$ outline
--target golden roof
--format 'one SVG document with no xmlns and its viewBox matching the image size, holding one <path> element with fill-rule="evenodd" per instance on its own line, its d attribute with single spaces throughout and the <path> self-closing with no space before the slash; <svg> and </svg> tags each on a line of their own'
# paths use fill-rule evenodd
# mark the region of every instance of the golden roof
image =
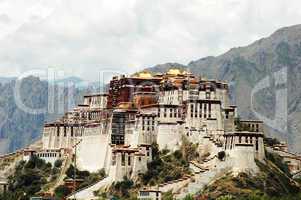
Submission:
<svg viewBox="0 0 301 200">
<path fill-rule="evenodd" d="M 152 78 L 152 74 L 148 72 L 143 71 L 143 72 L 138 73 L 137 76 L 137 77 L 142 78 Z"/>
<path fill-rule="evenodd" d="M 169 69 L 167 73 L 167 74 L 172 75 L 177 75 L 181 74 L 181 71 L 178 69 Z"/>
</svg>

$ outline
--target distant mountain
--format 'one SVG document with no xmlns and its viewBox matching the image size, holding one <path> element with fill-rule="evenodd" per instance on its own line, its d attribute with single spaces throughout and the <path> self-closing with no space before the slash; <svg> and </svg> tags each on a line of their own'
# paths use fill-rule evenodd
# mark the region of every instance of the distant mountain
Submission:
<svg viewBox="0 0 301 200">
<path fill-rule="evenodd" d="M 43 126 L 44 122 L 51 121 L 64 114 L 66 111 L 71 109 L 80 102 L 82 102 L 82 95 L 92 92 L 87 88 L 77 88 L 74 86 L 69 87 L 69 88 L 55 84 L 48 84 L 48 82 L 40 80 L 39 78 L 31 76 L 23 79 L 16 85 L 16 81 L 15 79 L 5 83 L 0 84 L 0 155 L 4 153 L 10 152 L 28 145 L 41 136 Z M 37 109 L 46 109 L 41 114 Z M 55 91 L 52 93 L 48 93 L 48 91 Z M 20 86 L 19 89 L 15 86 Z"/>
<path fill-rule="evenodd" d="M 72 76 L 68 77 L 65 78 L 61 79 L 60 79 L 53 81 L 47 81 L 51 84 L 54 84 L 62 86 L 68 87 L 72 86 L 78 89 L 86 89 L 88 88 L 93 91 L 97 92 L 97 90 L 103 90 L 104 84 L 100 82 L 94 81 L 86 81 L 78 77 Z"/>
<path fill-rule="evenodd" d="M 301 25 L 290 26 L 278 30 L 270 36 L 259 40 L 247 46 L 243 47 L 233 48 L 227 52 L 219 56 L 215 57 L 211 56 L 192 61 L 187 65 L 172 63 L 163 64 L 152 67 L 149 70 L 156 72 L 166 71 L 167 69 L 176 67 L 187 68 L 192 72 L 210 78 L 215 78 L 221 80 L 227 80 L 230 84 L 232 102 L 238 105 L 240 117 L 243 118 L 247 117 L 263 119 L 268 126 L 268 134 L 275 136 L 288 142 L 293 150 L 301 152 L 301 60 Z M 250 100 L 253 93 L 253 102 Z"/>
<path fill-rule="evenodd" d="M 0 77 L 0 84 L 4 84 L 16 79 L 16 77 Z"/>
</svg>

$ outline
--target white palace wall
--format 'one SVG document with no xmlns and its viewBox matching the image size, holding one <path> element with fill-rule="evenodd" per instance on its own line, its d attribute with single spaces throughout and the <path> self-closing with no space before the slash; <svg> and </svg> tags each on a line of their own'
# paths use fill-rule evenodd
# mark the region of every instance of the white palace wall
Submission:
<svg viewBox="0 0 301 200">
<path fill-rule="evenodd" d="M 237 146 L 233 149 L 229 151 L 228 152 L 229 157 L 227 159 L 231 161 L 232 170 L 234 174 L 239 174 L 240 172 L 244 172 L 248 173 L 249 172 L 253 174 L 256 174 L 259 170 L 259 169 L 255 162 L 255 157 L 254 150 L 253 146 L 249 145 L 251 146 Z"/>
<path fill-rule="evenodd" d="M 183 126 L 179 124 L 175 123 L 159 123 L 158 126 L 158 132 L 157 141 L 160 150 L 167 148 L 173 151 L 178 149 L 181 143 L 183 131 Z"/>
<path fill-rule="evenodd" d="M 89 127 L 85 128 L 84 134 L 81 141 L 78 146 L 77 149 L 76 156 L 77 154 L 77 162 L 78 168 L 83 170 L 87 170 L 91 172 L 95 172 L 105 167 L 106 156 L 107 156 L 109 149 L 110 139 L 109 134 L 101 134 L 101 130 L 100 126 L 96 126 L 98 127 Z"/>
</svg>

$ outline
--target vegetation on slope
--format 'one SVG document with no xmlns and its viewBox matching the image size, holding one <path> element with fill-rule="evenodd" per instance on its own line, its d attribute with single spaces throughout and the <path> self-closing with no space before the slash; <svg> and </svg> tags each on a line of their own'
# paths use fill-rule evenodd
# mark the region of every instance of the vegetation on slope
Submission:
<svg viewBox="0 0 301 200">
<path fill-rule="evenodd" d="M 187 141 L 187 139 L 183 137 L 181 148 L 171 153 L 167 149 L 160 151 L 158 149 L 158 145 L 154 144 L 152 145 L 153 153 L 153 161 L 148 164 L 148 171 L 140 176 L 142 185 L 151 185 L 151 186 L 182 178 L 186 175 L 190 174 L 189 167 L 189 161 L 193 160 L 196 157 L 198 157 L 197 149 L 197 145 L 194 145 Z"/>
<path fill-rule="evenodd" d="M 38 193 L 42 190 L 43 185 L 47 184 L 50 181 L 57 175 L 58 171 L 57 167 L 52 167 L 50 163 L 45 163 L 45 161 L 34 156 L 27 162 L 23 161 L 19 163 L 16 167 L 14 175 L 9 177 L 9 183 L 8 192 L 0 197 L 1 200 L 5 200 L 28 199 L 32 196 Z"/>
<path fill-rule="evenodd" d="M 246 199 L 246 200 L 250 199 L 276 199 L 300 199 L 301 197 L 300 188 L 298 184 L 290 178 L 290 175 L 288 171 L 287 165 L 278 155 L 274 154 L 267 153 L 267 159 L 265 164 L 257 161 L 257 165 L 258 165 L 260 169 L 260 173 L 258 175 L 254 176 L 245 173 L 241 173 L 236 177 L 229 174 L 218 180 L 214 183 L 205 189 L 201 196 L 210 199 L 231 199 L 235 200 Z"/>
<path fill-rule="evenodd" d="M 77 190 L 79 190 L 86 187 L 96 183 L 104 178 L 106 175 L 104 170 L 98 170 L 100 171 L 93 173 L 88 172 L 90 171 L 82 171 L 78 169 L 75 169 L 73 165 L 70 165 L 66 172 L 66 178 L 64 179 L 74 179 L 74 177 L 79 180 L 80 178 L 82 182 L 80 184 L 76 189 Z M 64 185 L 59 185 L 55 190 L 55 197 L 59 199 L 60 199 L 69 195 L 72 191 Z"/>
</svg>

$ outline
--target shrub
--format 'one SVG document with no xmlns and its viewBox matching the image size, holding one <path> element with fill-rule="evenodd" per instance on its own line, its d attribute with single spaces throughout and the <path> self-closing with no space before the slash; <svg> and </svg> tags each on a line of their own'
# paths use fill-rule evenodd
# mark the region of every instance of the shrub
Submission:
<svg viewBox="0 0 301 200">
<path fill-rule="evenodd" d="M 134 186 L 134 182 L 126 177 L 124 177 L 124 180 L 120 182 L 118 182 L 114 184 L 113 183 L 112 189 L 113 195 L 115 195 L 121 197 L 129 197 L 129 190 Z"/>
<path fill-rule="evenodd" d="M 222 196 L 218 198 L 216 199 L 218 200 L 234 200 L 234 198 L 230 195 L 224 195 L 226 196 Z"/>
<path fill-rule="evenodd" d="M 54 166 L 54 167 L 59 168 L 63 165 L 62 164 L 63 161 L 59 159 L 55 161 Z"/>
<path fill-rule="evenodd" d="M 55 194 L 56 198 L 61 199 L 65 197 L 69 194 L 71 193 L 70 189 L 63 185 L 58 186 L 55 190 Z"/>
<path fill-rule="evenodd" d="M 219 152 L 218 153 L 218 159 L 222 161 L 224 160 L 226 155 L 225 151 L 221 151 Z"/>
<path fill-rule="evenodd" d="M 162 194 L 162 200 L 173 200 L 174 198 L 172 192 L 173 191 L 169 191 L 167 192 Z"/>
<path fill-rule="evenodd" d="M 185 197 L 183 200 L 194 200 L 193 196 L 189 194 L 186 196 Z"/>
</svg>

